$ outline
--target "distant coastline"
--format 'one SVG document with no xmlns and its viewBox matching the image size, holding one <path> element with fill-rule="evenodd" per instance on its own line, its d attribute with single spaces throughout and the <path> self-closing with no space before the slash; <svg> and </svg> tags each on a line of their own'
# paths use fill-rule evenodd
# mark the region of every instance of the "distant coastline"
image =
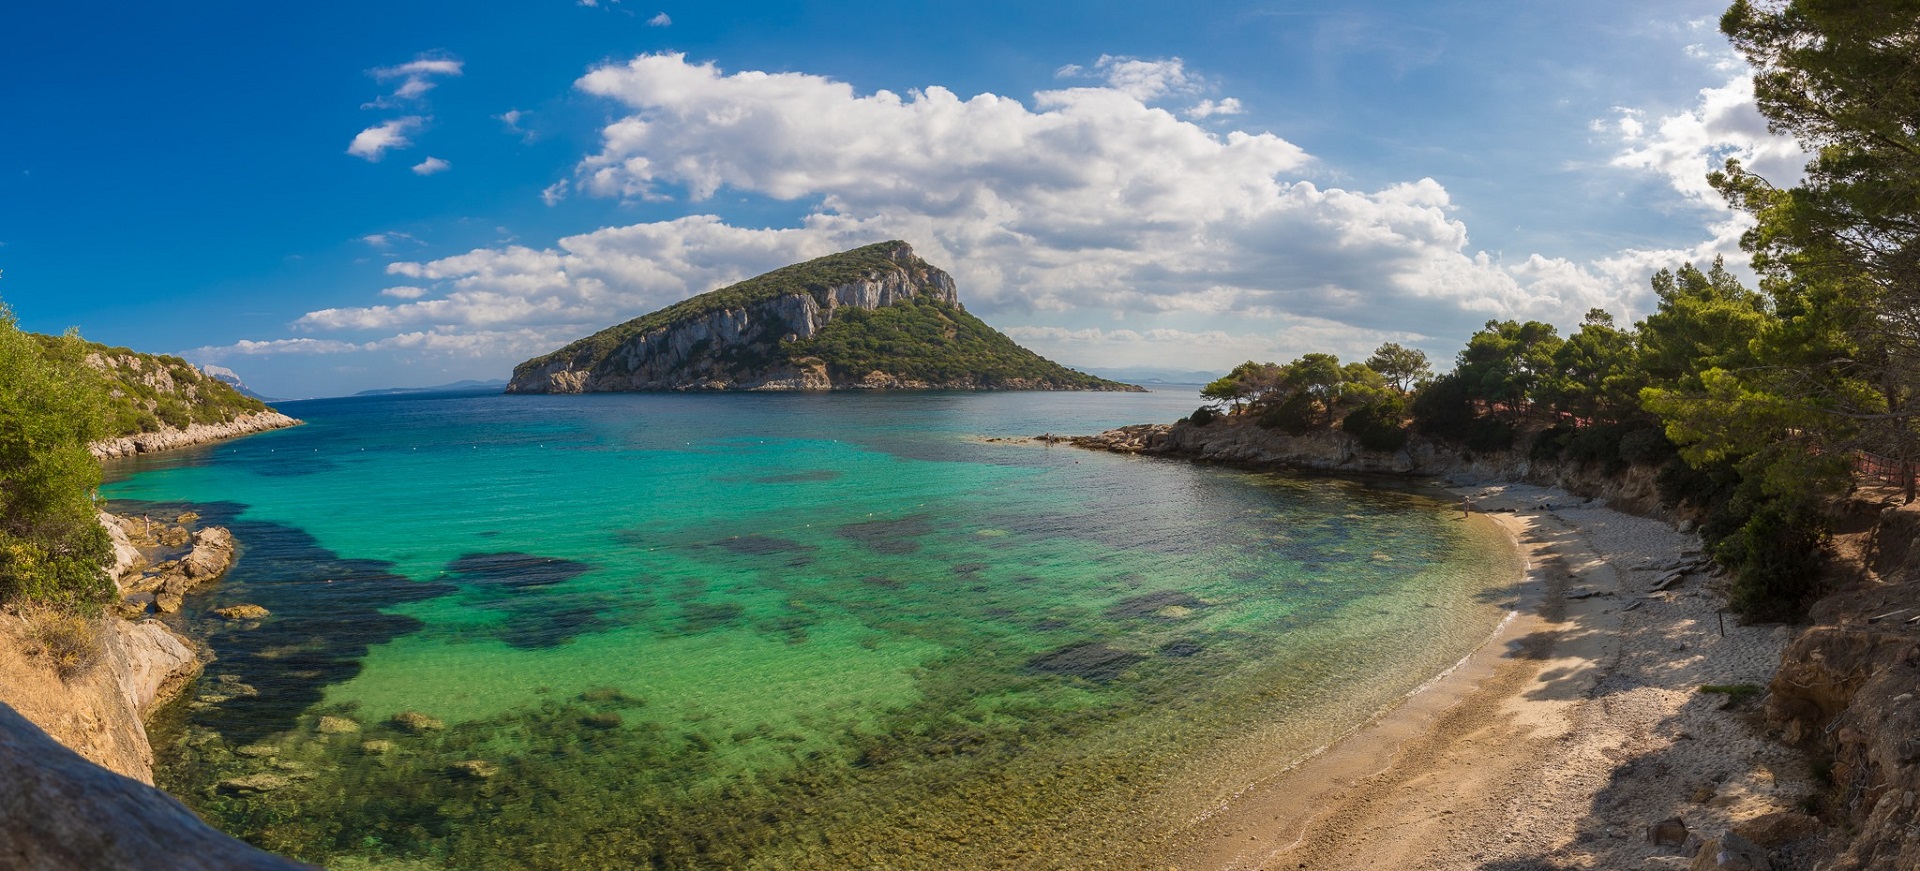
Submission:
<svg viewBox="0 0 1920 871">
<path fill-rule="evenodd" d="M 168 427 L 155 431 L 97 441 L 89 445 L 89 450 L 98 460 L 116 459 L 215 442 L 231 438 L 300 425 L 304 422 L 273 410 L 242 415 L 224 424 L 192 424 L 183 429 Z"/>
</svg>

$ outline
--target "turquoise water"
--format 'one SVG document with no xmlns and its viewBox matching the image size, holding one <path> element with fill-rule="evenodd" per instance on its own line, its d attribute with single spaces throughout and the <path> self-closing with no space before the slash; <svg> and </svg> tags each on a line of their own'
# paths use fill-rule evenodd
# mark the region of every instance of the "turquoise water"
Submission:
<svg viewBox="0 0 1920 871">
<path fill-rule="evenodd" d="M 264 846 L 337 867 L 478 868 L 958 868 L 1141 865 L 1181 824 L 1277 765 L 1327 741 L 1454 661 L 1492 628 L 1516 559 L 1490 527 L 1459 522 L 1441 500 L 1396 489 L 986 440 L 1180 417 L 1197 399 L 1178 394 L 968 394 L 373 398 L 287 404 L 308 426 L 115 466 L 105 491 L 120 509 L 154 514 L 189 507 L 235 531 L 243 556 L 221 587 L 188 603 L 187 618 L 220 655 L 194 695 L 159 727 L 160 783 L 218 825 Z M 257 626 L 232 626 L 202 615 L 240 601 L 274 612 Z M 268 791 L 235 787 L 232 778 L 271 775 Z"/>
</svg>

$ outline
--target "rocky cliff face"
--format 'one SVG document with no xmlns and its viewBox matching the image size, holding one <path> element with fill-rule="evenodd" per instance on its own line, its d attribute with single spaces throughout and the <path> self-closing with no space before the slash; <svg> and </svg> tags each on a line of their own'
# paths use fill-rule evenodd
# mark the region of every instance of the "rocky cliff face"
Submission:
<svg viewBox="0 0 1920 871">
<path fill-rule="evenodd" d="M 299 425 L 301 421 L 276 411 L 269 410 L 241 415 L 230 422 L 214 424 L 193 423 L 184 428 L 164 427 L 156 431 L 109 439 L 91 444 L 88 449 L 99 459 L 114 459 L 213 442 L 250 434 Z"/>
<path fill-rule="evenodd" d="M 1226 418 L 1201 427 L 1190 423 L 1133 425 L 1092 436 L 1072 437 L 1077 446 L 1127 453 L 1159 454 L 1215 462 L 1348 474 L 1446 478 L 1461 482 L 1513 481 L 1558 487 L 1579 495 L 1605 499 L 1612 508 L 1644 516 L 1667 516 L 1656 488 L 1656 469 L 1632 466 L 1623 475 L 1611 476 L 1558 462 L 1534 461 L 1520 451 L 1472 452 L 1458 446 L 1413 434 L 1402 449 L 1389 452 L 1364 449 L 1353 435 L 1337 430 L 1316 430 L 1297 437 L 1262 428 L 1243 418 Z"/>
<path fill-rule="evenodd" d="M 791 266 L 696 297 L 597 334 L 515 368 L 507 393 L 697 390 L 808 390 L 901 388 L 1006 389 L 1130 389 L 1054 366 L 995 334 L 1005 345 L 984 360 L 985 370 L 971 375 L 942 368 L 940 376 L 928 378 L 901 371 L 925 360 L 910 360 L 907 366 L 851 365 L 827 352 L 813 353 L 814 341 L 832 332 L 850 311 L 871 312 L 898 306 L 923 305 L 927 323 L 943 318 L 972 320 L 960 305 L 952 276 L 920 259 L 906 243 L 891 241 Z M 958 331 L 940 324 L 918 333 L 920 347 L 907 351 L 883 342 L 896 357 L 941 355 L 937 333 L 954 340 Z"/>
<path fill-rule="evenodd" d="M 1920 506 L 1858 502 L 1837 541 L 1842 564 L 1857 570 L 1857 578 L 1810 609 L 1811 626 L 1792 643 L 1769 690 L 1767 713 L 1784 738 L 1826 759 L 1831 781 L 1820 810 L 1855 834 L 1829 869 L 1836 871 L 1920 868 L 1920 646 Z"/>
</svg>

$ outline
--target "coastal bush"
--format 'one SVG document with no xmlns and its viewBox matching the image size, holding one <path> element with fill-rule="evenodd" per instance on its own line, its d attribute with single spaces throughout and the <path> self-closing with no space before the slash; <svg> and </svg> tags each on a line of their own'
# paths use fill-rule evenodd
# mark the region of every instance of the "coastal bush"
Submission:
<svg viewBox="0 0 1920 871">
<path fill-rule="evenodd" d="M 1219 414 L 1212 406 L 1202 405 L 1191 414 L 1188 419 L 1193 426 L 1200 427 L 1208 426 L 1216 420 Z"/>
<path fill-rule="evenodd" d="M 1314 428 L 1316 415 L 1314 400 L 1306 392 L 1298 392 L 1279 403 L 1265 406 L 1256 417 L 1255 423 L 1265 429 L 1278 429 L 1290 435 L 1302 435 Z"/>
<path fill-rule="evenodd" d="M 1734 573 L 1729 603 L 1734 610 L 1752 621 L 1791 620 L 1820 592 L 1820 581 L 1830 526 L 1823 506 L 1813 493 L 1766 494 L 1756 479 L 1747 479 L 1721 514 L 1721 527 L 1736 519 L 1740 524 L 1712 543 L 1714 558 Z"/>
<path fill-rule="evenodd" d="M 0 302 L 0 601 L 20 600 L 93 609 L 114 590 L 102 569 L 113 558 L 107 533 L 97 521 L 92 496 L 101 472 L 86 445 L 104 432 L 104 390 L 98 378 L 84 363 L 85 345 L 72 334 L 44 343 L 18 329 L 10 309 Z"/>
<path fill-rule="evenodd" d="M 1381 395 L 1369 403 L 1349 413 L 1341 423 L 1342 430 L 1355 436 L 1364 448 L 1379 451 L 1397 451 L 1406 444 L 1409 434 L 1404 422 L 1405 402 L 1398 395 Z"/>
<path fill-rule="evenodd" d="M 90 670 L 98 661 L 103 651 L 95 619 L 69 610 L 59 610 L 41 607 L 29 607 L 21 614 L 28 628 L 28 637 L 32 645 L 28 652 L 32 655 L 46 657 L 63 680 L 70 680 Z"/>
</svg>

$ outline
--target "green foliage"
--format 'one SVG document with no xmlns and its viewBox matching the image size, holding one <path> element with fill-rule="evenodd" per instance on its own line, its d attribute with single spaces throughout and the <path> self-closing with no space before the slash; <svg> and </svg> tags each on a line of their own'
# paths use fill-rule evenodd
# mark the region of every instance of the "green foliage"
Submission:
<svg viewBox="0 0 1920 871">
<path fill-rule="evenodd" d="M 1510 422 L 1519 422 L 1531 412 L 1543 379 L 1553 373 L 1554 357 L 1562 342 L 1553 326 L 1540 322 L 1488 321 L 1483 329 L 1470 337 L 1467 347 L 1460 352 L 1455 373 L 1467 399 L 1484 404 L 1489 412 Z"/>
<path fill-rule="evenodd" d="M 1427 356 L 1422 350 L 1406 348 L 1396 343 L 1382 344 L 1363 364 L 1378 373 L 1396 390 L 1402 393 L 1408 393 L 1432 376 L 1432 370 Z"/>
<path fill-rule="evenodd" d="M 1307 393 L 1295 392 L 1280 402 L 1263 405 L 1255 420 L 1256 424 L 1266 429 L 1278 429 L 1290 435 L 1302 435 L 1312 430 L 1316 422 L 1317 410 L 1313 399 Z"/>
<path fill-rule="evenodd" d="M 105 388 L 102 411 L 106 422 L 102 437 L 117 437 L 157 431 L 166 426 L 183 429 L 192 424 L 219 424 L 268 409 L 265 403 L 236 391 L 232 386 L 205 374 L 192 364 L 177 356 L 144 354 L 126 348 L 81 341 L 76 346 L 79 356 L 97 375 Z M 46 353 L 52 353 L 60 338 L 32 335 Z"/>
<path fill-rule="evenodd" d="M 10 309 L 0 302 L 0 601 L 25 600 L 61 606 L 95 607 L 113 591 L 102 569 L 112 557 L 107 532 L 98 524 L 91 496 L 99 481 L 100 469 L 87 450 L 87 444 L 104 433 L 104 390 L 97 375 L 83 363 L 87 347 L 74 335 L 40 340 L 19 330 Z"/>
<path fill-rule="evenodd" d="M 1711 684 L 1699 686 L 1698 692 L 1704 694 L 1721 694 L 1727 697 L 1722 706 L 1723 710 L 1736 708 L 1750 699 L 1758 697 L 1764 689 L 1756 684 L 1741 684 Z"/>
<path fill-rule="evenodd" d="M 1219 417 L 1219 413 L 1210 405 L 1202 405 L 1191 414 L 1188 419 L 1191 424 L 1197 427 L 1205 427 L 1211 424 Z"/>
<path fill-rule="evenodd" d="M 1588 312 L 1581 328 L 1569 337 L 1554 351 L 1552 369 L 1540 381 L 1540 397 L 1556 414 L 1570 416 L 1580 421 L 1620 420 L 1636 416 L 1639 408 L 1639 391 L 1646 385 L 1647 375 L 1641 363 L 1636 333 L 1615 327 L 1613 316 L 1603 310 L 1595 309 Z"/>
<path fill-rule="evenodd" d="M 1226 404 L 1233 410 L 1245 404 L 1259 401 L 1268 394 L 1280 389 L 1282 368 L 1276 364 L 1248 361 L 1237 366 L 1226 375 L 1203 387 L 1201 394 L 1204 398 Z"/>
<path fill-rule="evenodd" d="M 1727 507 L 1719 527 L 1730 526 L 1733 519 L 1739 519 L 1739 525 L 1713 543 L 1714 558 L 1734 572 L 1730 606 L 1749 619 L 1784 620 L 1797 616 L 1819 591 L 1819 579 L 1831 523 L 1815 492 L 1768 492 L 1757 477 L 1744 480 Z"/>
<path fill-rule="evenodd" d="M 1403 447 L 1410 435 L 1406 425 L 1407 400 L 1393 389 L 1382 387 L 1360 387 L 1349 390 L 1349 398 L 1359 406 L 1346 415 L 1341 424 L 1342 430 L 1355 436 L 1365 449 L 1380 451 L 1395 451 Z"/>
<path fill-rule="evenodd" d="M 1025 349 L 959 307 L 926 295 L 873 310 L 845 307 L 812 338 L 786 345 L 788 359 L 816 358 L 824 362 L 831 378 L 857 380 L 876 370 L 905 379 L 933 383 L 970 381 L 983 388 L 1038 385 L 1060 388 L 1097 388 L 1113 386 L 1112 382 L 1062 367 Z"/>
</svg>

